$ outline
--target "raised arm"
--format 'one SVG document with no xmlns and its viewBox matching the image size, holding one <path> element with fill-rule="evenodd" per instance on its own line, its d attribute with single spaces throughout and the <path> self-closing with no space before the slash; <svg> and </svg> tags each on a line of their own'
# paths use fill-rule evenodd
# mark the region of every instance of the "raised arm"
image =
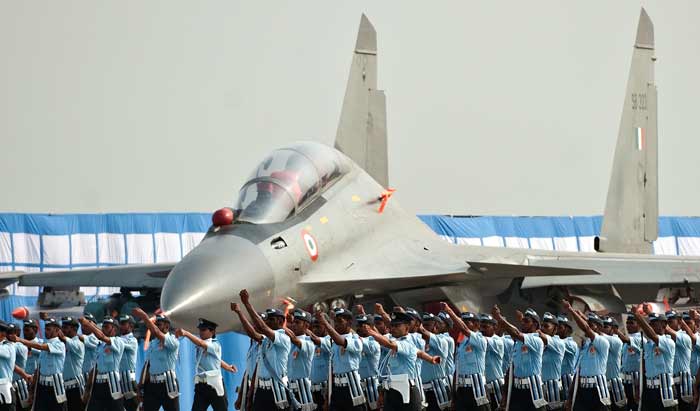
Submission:
<svg viewBox="0 0 700 411">
<path fill-rule="evenodd" d="M 175 330 L 175 334 L 178 338 L 180 337 L 184 337 L 188 339 L 195 345 L 205 350 L 208 348 L 206 342 L 188 331 L 184 329 L 180 328 L 179 328 Z"/>
<path fill-rule="evenodd" d="M 431 356 L 423 351 L 419 350 L 417 352 L 417 357 L 424 361 L 428 362 L 428 363 L 436 365 L 436 364 L 440 364 L 441 360 L 442 359 L 438 356 Z"/>
<path fill-rule="evenodd" d="M 375 330 L 371 329 L 367 333 L 374 338 L 374 340 L 382 346 L 395 352 L 398 350 L 398 346 L 396 342 L 382 335 Z"/>
<path fill-rule="evenodd" d="M 253 322 L 264 335 L 272 341 L 275 341 L 275 331 L 270 328 L 262 319 L 254 308 L 250 302 L 249 292 L 244 288 L 239 294 L 241 301 L 245 307 L 249 315 Z"/>
<path fill-rule="evenodd" d="M 586 335 L 589 339 L 594 340 L 597 335 L 588 324 L 587 320 L 578 312 L 572 307 L 568 300 L 562 300 L 562 304 L 567 311 L 571 314 L 574 320 L 578 326 Z"/>
<path fill-rule="evenodd" d="M 318 346 L 321 344 L 322 340 L 321 338 L 316 335 L 309 329 L 308 328 L 305 332 L 307 336 L 309 336 L 314 345 Z"/>
<path fill-rule="evenodd" d="M 146 327 L 151 333 L 155 337 L 161 341 L 165 341 L 165 335 L 155 324 L 142 309 L 137 307 L 132 310 L 132 314 L 137 318 L 141 319 Z M 101 340 L 101 338 L 95 333 L 96 337 Z"/>
<path fill-rule="evenodd" d="M 687 334 L 690 338 L 693 346 L 697 345 L 696 344 L 697 339 L 695 334 L 685 321 L 681 318 L 679 321 L 681 327 Z"/>
<path fill-rule="evenodd" d="M 387 323 L 391 321 L 391 318 L 389 314 L 385 311 L 381 303 L 376 303 L 375 306 L 375 314 L 381 315 L 385 322 L 387 322 Z"/>
<path fill-rule="evenodd" d="M 285 332 L 290 339 L 291 343 L 298 347 L 299 348 L 301 348 L 302 344 L 302 340 L 298 338 L 293 331 L 285 326 L 283 328 Z"/>
<path fill-rule="evenodd" d="M 631 340 L 629 336 L 621 331 L 622 330 L 618 329 L 616 331 L 616 335 L 620 338 L 623 343 L 631 344 Z"/>
<path fill-rule="evenodd" d="M 507 321 L 502 315 L 500 309 L 497 305 L 494 305 L 492 309 L 492 315 L 499 323 L 504 331 L 510 335 L 514 340 L 518 340 L 524 343 L 525 336 L 518 328 Z"/>
<path fill-rule="evenodd" d="M 34 342 L 18 337 L 13 334 L 8 334 L 7 339 L 13 342 L 18 342 L 26 346 L 26 347 L 43 351 L 49 351 L 49 346 L 45 343 L 38 343 Z"/>
<path fill-rule="evenodd" d="M 660 343 L 659 342 L 659 337 L 644 317 L 639 312 L 636 306 L 633 306 L 633 310 L 634 315 L 638 322 L 644 334 L 656 344 Z"/>
<path fill-rule="evenodd" d="M 347 347 L 347 343 L 346 339 L 335 330 L 328 322 L 320 311 L 317 311 L 315 315 L 320 324 L 325 327 L 329 335 L 334 342 L 338 345 L 342 347 Z"/>
<path fill-rule="evenodd" d="M 539 336 L 542 340 L 544 344 L 545 348 L 548 345 L 549 341 L 549 336 L 544 333 L 541 329 L 538 329 L 537 332 Z"/>
<path fill-rule="evenodd" d="M 455 328 L 456 328 L 463 334 L 468 338 L 471 334 L 472 331 L 468 328 L 462 319 L 458 316 L 456 314 L 446 302 L 440 302 L 441 310 L 448 314 L 452 320 Z"/>
<path fill-rule="evenodd" d="M 104 334 L 97 326 L 88 320 L 84 318 L 80 318 L 79 321 L 83 329 L 91 331 L 96 338 L 101 341 L 111 346 L 111 339 Z"/>
<path fill-rule="evenodd" d="M 257 342 L 261 342 L 263 338 L 262 334 L 258 333 L 250 322 L 242 312 L 238 303 L 231 302 L 230 305 L 231 310 L 237 314 L 242 325 L 244 330 L 249 337 Z"/>
</svg>

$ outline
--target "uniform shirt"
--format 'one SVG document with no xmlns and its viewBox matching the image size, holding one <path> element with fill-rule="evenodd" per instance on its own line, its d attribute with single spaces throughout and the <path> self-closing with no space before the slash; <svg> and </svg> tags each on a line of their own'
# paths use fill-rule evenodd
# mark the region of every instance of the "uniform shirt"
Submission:
<svg viewBox="0 0 700 411">
<path fill-rule="evenodd" d="M 14 346 L 16 352 L 15 365 L 22 369 L 26 370 L 25 366 L 27 357 L 27 353 L 28 351 L 27 347 L 17 341 Z M 17 373 L 13 373 L 13 381 L 17 381 L 23 378 Z"/>
<path fill-rule="evenodd" d="M 88 373 L 94 367 L 97 354 L 97 348 L 101 342 L 93 333 L 88 335 L 84 335 L 83 342 L 85 349 L 84 359 L 83 364 L 83 372 Z"/>
<path fill-rule="evenodd" d="M 361 338 L 362 342 L 362 351 L 359 372 L 362 379 L 380 375 L 378 369 L 381 353 L 381 347 L 378 342 L 375 341 L 373 337 L 370 336 L 365 338 Z"/>
<path fill-rule="evenodd" d="M 503 363 L 502 367 L 504 375 L 510 367 L 512 360 L 512 356 L 513 352 L 514 342 L 512 338 L 509 334 L 503 335 L 504 351 Z"/>
<path fill-rule="evenodd" d="M 7 340 L 3 340 L 0 344 L 0 379 L 4 379 L 11 380 L 13 376 L 13 372 L 15 364 L 16 356 L 16 350 L 13 343 L 12 343 Z"/>
<path fill-rule="evenodd" d="M 259 364 L 257 374 L 259 378 L 265 379 L 269 379 L 273 378 L 268 366 L 270 366 L 278 378 L 283 378 L 287 376 L 288 366 L 288 358 L 291 347 L 291 341 L 283 329 L 277 329 L 275 333 L 274 341 L 268 338 L 263 339 L 259 351 Z"/>
<path fill-rule="evenodd" d="M 253 339 L 250 339 L 250 344 L 246 356 L 246 364 L 247 378 L 252 378 L 254 372 L 256 367 L 258 358 L 259 348 L 262 342 L 260 343 Z M 263 335 L 263 342 L 265 338 Z"/>
<path fill-rule="evenodd" d="M 622 366 L 621 368 L 622 372 L 627 373 L 638 372 L 640 367 L 640 357 L 642 341 L 641 333 L 640 332 L 627 335 L 631 342 L 623 344 L 622 361 Z"/>
<path fill-rule="evenodd" d="M 454 374 L 455 368 L 455 361 L 454 357 L 455 349 L 455 342 L 453 338 L 449 333 L 450 332 L 446 332 L 439 335 L 446 341 L 448 348 L 447 356 L 442 361 L 444 368 L 445 374 L 449 376 Z"/>
<path fill-rule="evenodd" d="M 586 338 L 579 354 L 580 377 L 588 377 L 604 375 L 606 374 L 608 356 L 610 349 L 610 344 L 607 339 L 600 335 L 597 335 L 592 341 L 588 338 Z"/>
<path fill-rule="evenodd" d="M 405 374 L 409 375 L 409 378 L 413 378 L 412 376 L 417 375 L 416 364 L 418 361 L 417 354 L 418 350 L 415 345 L 412 339 L 407 336 L 402 337 L 397 339 L 392 337 L 392 340 L 397 344 L 397 351 L 390 350 L 386 370 L 380 370 L 384 375 L 385 371 L 387 375 L 400 375 Z"/>
<path fill-rule="evenodd" d="M 696 376 L 699 368 L 700 368 L 700 333 L 696 332 L 695 335 L 696 339 L 696 343 L 693 347 L 691 354 L 690 366 L 691 370 L 691 375 Z"/>
<path fill-rule="evenodd" d="M 39 363 L 40 356 L 42 351 L 32 348 L 28 348 L 26 362 L 25 372 L 31 375 L 35 372 Z M 29 341 L 34 343 L 43 344 L 44 342 L 43 340 L 35 337 L 34 339 Z"/>
<path fill-rule="evenodd" d="M 424 350 L 425 342 L 421 334 L 416 332 L 408 334 L 409 338 L 413 343 L 417 350 L 422 351 Z M 423 361 L 417 361 L 415 365 L 416 373 L 412 378 L 418 378 L 421 374 L 422 366 Z"/>
<path fill-rule="evenodd" d="M 179 340 L 173 335 L 169 333 L 166 333 L 163 341 L 156 338 L 152 339 L 147 353 L 149 360 L 149 374 L 152 375 L 161 374 L 170 370 L 175 370 L 178 355 L 179 345 Z"/>
<path fill-rule="evenodd" d="M 514 343 L 512 355 L 513 369 L 514 376 L 518 378 L 524 378 L 537 375 L 541 375 L 542 369 L 542 358 L 544 350 L 544 343 L 537 333 L 525 333 L 524 336 L 524 341 L 517 340 Z"/>
<path fill-rule="evenodd" d="M 48 345 L 49 351 L 43 351 L 42 349 L 39 359 L 40 375 L 47 376 L 62 373 L 63 371 L 66 353 L 65 345 L 57 336 L 44 342 Z"/>
<path fill-rule="evenodd" d="M 435 334 L 430 333 L 428 340 L 423 351 L 432 356 L 439 356 L 442 360 L 446 357 L 448 349 L 448 345 L 446 340 Z M 422 382 L 427 383 L 445 377 L 444 368 L 442 363 L 436 364 L 426 363 L 422 364 L 420 373 Z M 422 360 L 418 360 L 420 363 Z"/>
<path fill-rule="evenodd" d="M 66 338 L 64 343 L 65 345 L 66 353 L 63 370 L 63 377 L 65 381 L 69 381 L 75 379 L 82 374 L 82 368 L 84 360 L 84 346 L 77 335 L 71 338 Z"/>
<path fill-rule="evenodd" d="M 644 348 L 644 357 L 645 373 L 647 378 L 653 378 L 658 376 L 663 373 L 665 374 L 669 374 L 673 372 L 673 366 L 675 351 L 675 342 L 667 335 L 658 335 L 659 342 L 658 345 L 651 339 L 645 339 Z"/>
<path fill-rule="evenodd" d="M 565 342 L 557 335 L 553 336 L 545 336 L 547 339 L 547 344 L 544 348 L 542 359 L 542 374 L 541 376 L 544 381 L 557 380 L 561 378 L 562 372 L 561 373 L 563 359 L 565 352 Z"/>
<path fill-rule="evenodd" d="M 486 338 L 479 332 L 471 332 L 469 337 L 464 339 L 458 348 L 456 357 L 457 367 L 457 371 L 459 375 L 485 374 L 485 360 L 487 345 Z"/>
<path fill-rule="evenodd" d="M 297 336 L 301 342 L 301 347 L 292 344 L 288 359 L 288 376 L 290 380 L 295 380 L 305 378 L 310 378 L 314 349 L 314 345 L 309 336 Z"/>
<path fill-rule="evenodd" d="M 609 344 L 609 350 L 606 368 L 606 377 L 609 379 L 620 378 L 621 374 L 621 358 L 623 347 L 623 343 L 621 339 L 616 335 L 605 335 L 604 337 L 606 338 Z"/>
<path fill-rule="evenodd" d="M 361 358 L 362 348 L 362 343 L 360 337 L 352 333 L 343 335 L 346 341 L 346 347 L 342 347 L 336 344 L 332 344 L 332 365 L 334 374 L 341 374 L 359 370 L 359 366 Z"/>
<path fill-rule="evenodd" d="M 97 349 L 97 353 L 96 362 L 97 372 L 101 374 L 114 371 L 119 371 L 119 366 L 124 350 L 125 341 L 116 335 L 115 337 L 109 337 L 111 344 L 108 344 L 101 342 Z M 151 372 L 153 368 L 151 364 Z"/>
<path fill-rule="evenodd" d="M 690 372 L 690 361 L 692 348 L 692 339 L 685 331 L 681 330 L 676 333 L 675 346 L 676 346 L 673 364 L 673 373 L 678 374 L 682 372 Z"/>
<path fill-rule="evenodd" d="M 135 372 L 136 368 L 138 346 L 138 342 L 133 333 L 129 333 L 118 337 L 123 341 L 124 345 L 122 357 L 120 361 L 119 367 L 119 371 L 131 371 Z"/>
<path fill-rule="evenodd" d="M 312 384 L 319 384 L 328 381 L 329 365 L 331 350 L 331 340 L 330 336 L 325 336 L 320 338 L 320 344 L 315 347 L 312 364 L 311 377 Z"/>
<path fill-rule="evenodd" d="M 571 375 L 575 374 L 576 362 L 578 355 L 579 350 L 578 346 L 572 337 L 568 337 L 563 340 L 565 347 L 564 357 L 562 361 L 562 375 Z"/>
<path fill-rule="evenodd" d="M 203 340 L 206 345 L 205 349 L 199 346 L 196 346 L 196 359 L 197 363 L 195 372 L 197 376 L 204 377 L 208 375 L 221 375 L 221 364 L 222 348 L 220 343 L 214 338 Z"/>
<path fill-rule="evenodd" d="M 485 377 L 487 382 L 489 382 L 500 379 L 504 377 L 503 367 L 502 369 L 505 346 L 503 338 L 497 335 L 493 335 L 492 337 L 485 337 L 487 341 L 487 348 L 485 360 Z"/>
</svg>

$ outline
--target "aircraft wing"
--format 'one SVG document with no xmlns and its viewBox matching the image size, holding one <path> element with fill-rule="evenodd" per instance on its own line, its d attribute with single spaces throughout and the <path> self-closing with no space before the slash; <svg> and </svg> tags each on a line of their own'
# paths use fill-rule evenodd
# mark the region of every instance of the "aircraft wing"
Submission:
<svg viewBox="0 0 700 411">
<path fill-rule="evenodd" d="M 21 286 L 64 287 L 91 286 L 122 287 L 134 289 L 153 288 L 162 288 L 164 282 L 170 271 L 176 263 L 161 263 L 159 264 L 127 265 L 110 267 L 44 272 L 26 272 L 16 271 L 0 273 L 0 286 L 5 287 L 16 282 Z"/>
</svg>

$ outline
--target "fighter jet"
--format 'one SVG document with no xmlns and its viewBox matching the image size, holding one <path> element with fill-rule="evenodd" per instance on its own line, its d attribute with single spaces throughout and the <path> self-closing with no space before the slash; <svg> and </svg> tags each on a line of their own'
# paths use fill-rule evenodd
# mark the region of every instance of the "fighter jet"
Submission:
<svg viewBox="0 0 700 411">
<path fill-rule="evenodd" d="M 599 252 L 589 253 L 454 245 L 442 240 L 414 215 L 404 211 L 393 196 L 388 177 L 386 109 L 385 93 L 377 88 L 377 34 L 368 19 L 362 15 L 334 147 L 315 142 L 298 142 L 274 151 L 261 161 L 241 187 L 236 205 L 214 212 L 213 223 L 200 244 L 176 264 L 137 265 L 46 273 L 9 273 L 0 275 L 3 284 L 19 281 L 20 285 L 63 289 L 81 286 L 118 286 L 125 291 L 142 290 L 160 297 L 160 306 L 177 326 L 193 327 L 200 316 L 221 324 L 220 331 L 240 328 L 228 307 L 243 287 L 249 290 L 255 307 L 278 306 L 283 300 L 301 306 L 350 305 L 373 297 L 416 306 L 435 301 L 450 301 L 457 306 L 478 310 L 493 303 L 525 300 L 556 301 L 563 295 L 578 295 L 608 307 L 623 304 L 615 290 L 619 285 L 655 290 L 660 283 L 700 282 L 700 258 L 657 256 L 648 254 L 651 242 L 656 238 L 656 164 L 657 160 L 656 89 L 653 80 L 653 27 L 647 15 L 642 10 L 624 106 L 602 234 L 596 242 Z M 605 296 L 594 301 L 582 286 Z"/>
</svg>

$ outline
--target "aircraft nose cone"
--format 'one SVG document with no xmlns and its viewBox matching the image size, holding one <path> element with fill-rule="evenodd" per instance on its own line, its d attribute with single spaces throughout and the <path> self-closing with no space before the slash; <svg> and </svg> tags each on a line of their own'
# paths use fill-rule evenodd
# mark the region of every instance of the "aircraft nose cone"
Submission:
<svg viewBox="0 0 700 411">
<path fill-rule="evenodd" d="M 181 327 L 194 330 L 200 317 L 218 323 L 220 332 L 238 328 L 238 318 L 230 309 L 230 301 L 239 301 L 238 292 L 244 288 L 248 289 L 252 301 L 256 308 L 263 309 L 271 305 L 271 292 L 274 288 L 273 272 L 266 258 L 258 246 L 247 239 L 231 235 L 219 235 L 207 238 L 180 261 L 169 274 L 164 284 L 161 295 L 161 308 L 170 318 L 174 327 Z"/>
</svg>

